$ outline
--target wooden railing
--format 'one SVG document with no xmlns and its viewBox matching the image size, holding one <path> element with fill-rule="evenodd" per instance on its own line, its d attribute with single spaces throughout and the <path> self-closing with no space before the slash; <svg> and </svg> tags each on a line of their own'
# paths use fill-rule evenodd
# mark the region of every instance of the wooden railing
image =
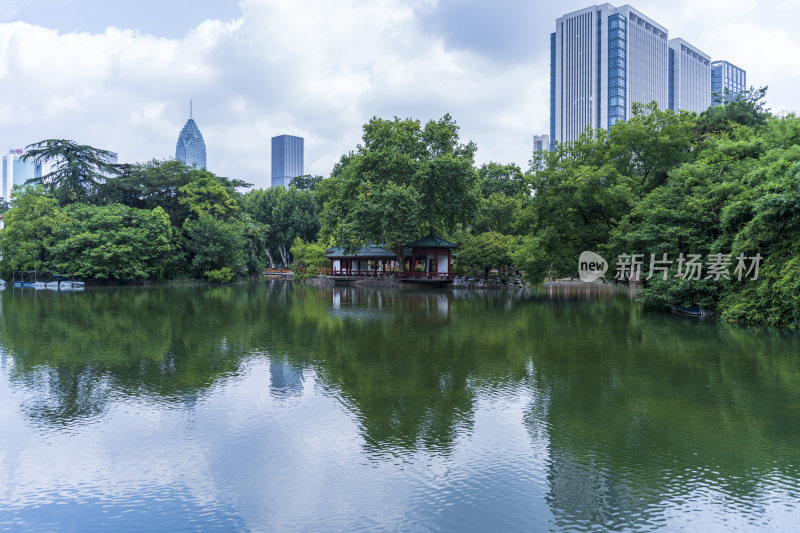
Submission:
<svg viewBox="0 0 800 533">
<path fill-rule="evenodd" d="M 446 280 L 451 278 L 451 273 L 428 272 L 412 271 L 408 271 L 406 272 L 399 272 L 397 276 L 401 279 L 419 279 L 442 280 Z"/>
<path fill-rule="evenodd" d="M 330 273 L 331 276 L 338 277 L 383 277 L 390 276 L 396 274 L 396 272 L 390 271 L 374 271 L 344 270 L 335 270 Z"/>
<path fill-rule="evenodd" d="M 400 279 L 415 279 L 438 280 L 450 280 L 454 274 L 450 273 L 426 272 L 410 271 L 406 272 L 388 271 L 383 271 L 335 270 L 330 272 L 330 275 L 334 277 L 384 277 L 395 276 Z"/>
</svg>

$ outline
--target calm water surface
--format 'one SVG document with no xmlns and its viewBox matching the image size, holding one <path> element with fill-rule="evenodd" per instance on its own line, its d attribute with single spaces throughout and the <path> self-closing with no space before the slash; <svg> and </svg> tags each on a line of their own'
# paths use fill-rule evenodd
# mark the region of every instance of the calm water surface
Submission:
<svg viewBox="0 0 800 533">
<path fill-rule="evenodd" d="M 325 289 L 274 282 L 259 285 L 93 289 L 71 293 L 8 288 L 0 294 L 0 530 L 26 531 L 337 530 L 557 531 L 640 530 L 791 530 L 800 523 L 800 335 L 785 331 L 733 326 L 644 311 L 624 293 L 585 288 L 546 288 L 534 293 Z"/>
</svg>

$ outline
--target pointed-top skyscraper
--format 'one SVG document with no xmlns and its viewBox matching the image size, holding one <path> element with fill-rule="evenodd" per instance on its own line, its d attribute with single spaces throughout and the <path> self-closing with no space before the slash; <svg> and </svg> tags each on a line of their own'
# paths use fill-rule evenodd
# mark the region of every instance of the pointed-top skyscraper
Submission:
<svg viewBox="0 0 800 533">
<path fill-rule="evenodd" d="M 180 131 L 176 147 L 176 153 L 175 158 L 184 162 L 186 165 L 201 168 L 206 168 L 206 146 L 202 135 L 197 125 L 192 117 L 192 104 L 190 100 L 190 116 L 186 123 Z"/>
</svg>

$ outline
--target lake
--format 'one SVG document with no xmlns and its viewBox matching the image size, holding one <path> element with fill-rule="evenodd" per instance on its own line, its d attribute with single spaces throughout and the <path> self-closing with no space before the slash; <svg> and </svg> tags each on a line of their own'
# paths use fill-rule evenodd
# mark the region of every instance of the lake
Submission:
<svg viewBox="0 0 800 533">
<path fill-rule="evenodd" d="M 739 326 L 645 310 L 626 291 L 586 285 L 549 286 L 533 291 L 390 290 L 316 287 L 275 281 L 266 283 L 219 286 L 90 287 L 80 293 L 8 288 L 0 293 L 0 530 L 143 531 L 221 530 L 286 531 L 450 531 L 789 530 L 800 523 L 800 335 L 790 331 Z"/>
</svg>

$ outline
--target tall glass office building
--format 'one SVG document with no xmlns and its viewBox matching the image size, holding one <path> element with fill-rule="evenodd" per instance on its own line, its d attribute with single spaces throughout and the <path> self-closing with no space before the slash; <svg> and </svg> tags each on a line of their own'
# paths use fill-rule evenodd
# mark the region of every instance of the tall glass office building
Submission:
<svg viewBox="0 0 800 533">
<path fill-rule="evenodd" d="M 672 110 L 685 110 L 699 113 L 707 109 L 711 104 L 710 92 L 711 80 L 711 67 L 710 56 L 682 39 L 677 38 L 669 40 L 669 101 L 668 108 Z"/>
<path fill-rule="evenodd" d="M 199 168 L 206 168 L 206 146 L 202 135 L 197 125 L 192 117 L 191 104 L 190 107 L 190 117 L 180 132 L 176 146 L 176 159 L 182 161 L 189 166 L 195 166 Z"/>
<path fill-rule="evenodd" d="M 719 105 L 726 99 L 726 89 L 728 99 L 732 99 L 736 97 L 739 92 L 746 90 L 746 71 L 727 61 L 721 60 L 711 62 L 711 95 L 712 105 Z"/>
<path fill-rule="evenodd" d="M 2 163 L 2 192 L 3 200 L 10 201 L 12 190 L 14 185 L 23 185 L 30 179 L 42 177 L 42 169 L 41 165 L 32 161 L 24 161 L 21 159 L 24 154 L 23 149 L 15 149 L 3 156 Z"/>
<path fill-rule="evenodd" d="M 271 143 L 272 150 L 271 159 L 271 184 L 273 187 L 277 186 L 288 187 L 292 179 L 304 175 L 304 139 L 300 137 L 288 135 L 272 136 Z"/>
<path fill-rule="evenodd" d="M 627 4 L 619 7 L 604 4 L 591 6 L 565 15 L 556 20 L 556 31 L 550 35 L 551 64 L 550 81 L 550 144 L 574 141 L 588 127 L 605 129 L 631 117 L 633 103 L 656 102 L 660 109 L 672 108 L 701 111 L 708 107 L 700 95 L 702 88 L 708 86 L 703 69 L 708 72 L 708 56 L 681 39 L 669 41 L 667 29 Z M 670 47 L 671 42 L 677 49 L 677 55 Z"/>
</svg>

